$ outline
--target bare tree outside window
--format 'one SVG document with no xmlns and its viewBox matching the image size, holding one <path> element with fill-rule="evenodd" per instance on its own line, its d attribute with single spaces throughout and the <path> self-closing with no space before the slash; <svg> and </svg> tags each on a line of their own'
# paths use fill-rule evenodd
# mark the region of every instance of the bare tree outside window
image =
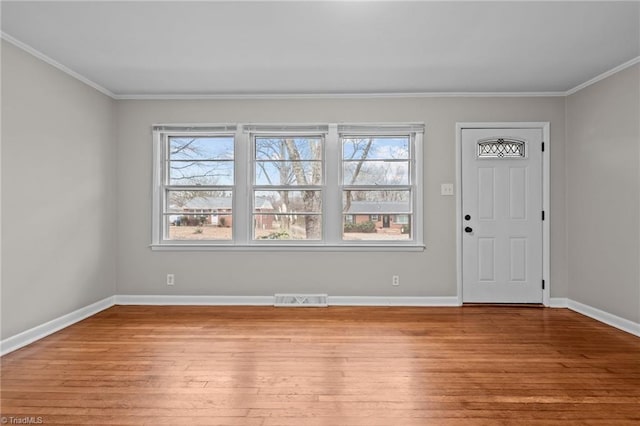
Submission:
<svg viewBox="0 0 640 426">
<path fill-rule="evenodd" d="M 262 230 L 257 220 L 253 219 L 256 238 L 293 239 L 317 240 L 322 238 L 322 195 L 323 137 L 255 137 L 255 182 L 257 189 L 256 193 L 268 198 L 274 209 L 269 220 L 270 226 L 266 227 L 262 219 Z M 254 216 L 263 217 L 264 213 L 254 211 Z"/>
<path fill-rule="evenodd" d="M 232 238 L 232 207 L 234 175 L 234 138 L 230 136 L 172 136 L 167 139 L 167 170 L 166 219 L 169 239 L 187 240 L 218 239 L 228 240 Z"/>
</svg>

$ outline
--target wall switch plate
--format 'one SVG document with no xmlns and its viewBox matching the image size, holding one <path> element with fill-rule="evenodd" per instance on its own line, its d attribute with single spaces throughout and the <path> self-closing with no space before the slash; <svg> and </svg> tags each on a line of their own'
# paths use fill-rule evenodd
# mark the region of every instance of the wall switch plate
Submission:
<svg viewBox="0 0 640 426">
<path fill-rule="evenodd" d="M 441 195 L 446 196 L 450 196 L 454 195 L 454 184 L 452 183 L 445 183 L 441 184 Z"/>
</svg>

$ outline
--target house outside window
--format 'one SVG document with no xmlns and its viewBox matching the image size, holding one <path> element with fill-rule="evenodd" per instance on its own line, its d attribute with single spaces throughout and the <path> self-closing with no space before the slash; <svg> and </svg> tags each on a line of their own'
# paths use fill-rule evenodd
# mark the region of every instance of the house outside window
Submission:
<svg viewBox="0 0 640 426">
<path fill-rule="evenodd" d="M 404 225 L 409 224 L 409 216 L 407 215 L 396 215 L 395 218 L 395 223 L 398 224 Z"/>
<path fill-rule="evenodd" d="M 422 213 L 418 207 L 422 205 L 422 124 L 343 124 L 281 125 L 232 124 L 228 125 L 154 125 L 154 176 L 152 249 L 221 249 L 249 247 L 290 247 L 352 249 L 422 248 Z"/>
<path fill-rule="evenodd" d="M 339 130 L 342 150 L 342 168 L 343 214 L 355 215 L 355 225 L 345 224 L 343 235 L 343 240 L 368 241 L 409 241 L 415 238 L 415 234 L 407 227 L 413 215 L 417 192 L 415 162 L 416 134 L 411 132 L 404 133 L 398 129 L 367 128 L 356 126 L 345 126 Z M 404 217 L 402 224 L 394 219 L 400 216 Z M 383 219 L 378 223 L 380 215 Z"/>
</svg>

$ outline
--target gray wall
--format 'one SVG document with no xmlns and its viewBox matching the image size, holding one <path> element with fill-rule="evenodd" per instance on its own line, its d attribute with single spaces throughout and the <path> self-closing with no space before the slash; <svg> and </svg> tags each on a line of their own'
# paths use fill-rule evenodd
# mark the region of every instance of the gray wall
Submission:
<svg viewBox="0 0 640 426">
<path fill-rule="evenodd" d="M 636 65 L 569 96 L 567 100 L 567 214 L 569 298 L 636 322 L 640 322 L 640 123 L 640 65 Z"/>
<path fill-rule="evenodd" d="M 333 295 L 410 296 L 455 296 L 455 198 L 439 196 L 440 183 L 455 181 L 455 123 L 469 121 L 551 121 L 551 297 L 566 297 L 640 323 L 640 66 L 620 72 L 569 97 L 529 98 L 424 98 L 179 101 L 114 101 L 3 41 L 2 60 L 2 247 L 2 339 L 114 294 L 270 295 L 276 292 L 326 292 Z M 299 251 L 283 252 L 154 252 L 150 250 L 151 124 L 168 122 L 310 122 L 423 121 L 428 125 L 425 140 L 425 252 L 340 253 Z M 164 274 L 176 273 L 176 286 L 167 288 Z M 400 288 L 390 286 L 390 275 L 401 275 Z"/>
<path fill-rule="evenodd" d="M 115 184 L 114 101 L 27 53 L 3 41 L 2 46 L 2 277 L 2 338 L 6 338 L 115 294 Z"/>
<path fill-rule="evenodd" d="M 122 294 L 240 295 L 271 295 L 278 292 L 326 292 L 330 295 L 381 296 L 456 296 L 455 197 L 440 197 L 440 183 L 455 182 L 455 123 L 473 121 L 551 121 L 551 236 L 551 288 L 553 297 L 566 297 L 568 293 L 566 272 L 564 167 L 565 157 L 565 98 L 504 98 L 406 98 L 358 99 L 177 101 L 119 101 L 117 109 L 118 135 L 118 208 L 117 293 Z M 420 252 L 349 253 L 296 251 L 288 252 L 153 252 L 149 247 L 151 236 L 150 212 L 152 153 L 151 125 L 155 123 L 280 122 L 346 122 L 424 121 L 426 125 L 424 170 L 425 228 L 426 251 Z M 176 274 L 176 286 L 167 288 L 165 276 L 168 272 Z M 401 285 L 395 289 L 390 283 L 393 274 L 400 275 Z"/>
</svg>

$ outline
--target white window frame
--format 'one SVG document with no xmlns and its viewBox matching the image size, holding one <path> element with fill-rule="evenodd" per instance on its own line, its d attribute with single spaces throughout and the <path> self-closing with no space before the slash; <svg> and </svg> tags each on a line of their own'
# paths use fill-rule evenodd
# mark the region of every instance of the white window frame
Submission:
<svg viewBox="0 0 640 426">
<path fill-rule="evenodd" d="M 153 176 L 151 249 L 156 250 L 256 250 L 365 251 L 420 251 L 424 249 L 423 230 L 423 136 L 425 127 L 423 123 L 361 124 L 333 124 L 166 124 L 153 126 Z M 410 135 L 411 146 L 410 179 L 412 213 L 411 240 L 379 240 L 363 241 L 343 240 L 342 183 L 343 164 L 341 135 L 402 136 Z M 234 177 L 232 210 L 233 218 L 233 240 L 164 240 L 163 204 L 167 187 L 165 163 L 168 136 L 187 135 L 234 136 Z M 262 189 L 262 185 L 255 185 L 255 150 L 254 137 L 267 136 L 323 136 L 322 223 L 322 240 L 253 240 L 254 188 Z M 299 190 L 294 186 L 287 189 Z"/>
<path fill-rule="evenodd" d="M 342 242 L 354 246 L 364 246 L 407 247 L 411 246 L 424 247 L 423 238 L 423 218 L 422 214 L 423 208 L 422 194 L 423 190 L 423 153 L 422 148 L 423 142 L 424 124 L 343 124 L 338 127 L 338 144 L 340 148 L 340 202 L 342 206 L 342 192 L 347 187 L 357 190 L 396 189 L 400 190 L 409 189 L 411 196 L 410 204 L 412 213 L 408 213 L 412 218 L 410 240 L 380 240 L 344 241 Z M 365 185 L 343 185 L 343 177 L 342 138 L 359 137 L 367 136 L 378 137 L 408 137 L 410 142 L 409 185 L 383 185 L 379 186 Z M 393 217 L 399 213 L 383 212 L 379 214 Z"/>
<path fill-rule="evenodd" d="M 154 160 L 153 175 L 153 192 L 152 197 L 153 207 L 152 230 L 152 246 L 191 246 L 196 241 L 186 240 L 173 240 L 165 239 L 166 229 L 166 223 L 164 219 L 167 202 L 167 192 L 173 190 L 187 190 L 191 189 L 204 190 L 217 190 L 232 191 L 232 214 L 235 220 L 235 201 L 237 197 L 236 189 L 237 183 L 237 173 L 236 169 L 238 162 L 235 156 L 235 148 L 237 144 L 237 125 L 198 126 L 182 125 L 162 125 L 153 127 L 153 156 Z M 225 137 L 234 137 L 234 183 L 230 185 L 217 185 L 205 186 L 171 185 L 169 181 L 169 174 L 166 167 L 169 159 L 169 138 L 174 137 L 199 137 Z M 228 245 L 232 240 L 205 240 L 198 245 Z M 232 235 L 236 235 L 233 228 Z"/>
<path fill-rule="evenodd" d="M 250 231 L 248 244 L 259 246 L 325 246 L 326 235 L 325 230 L 325 218 L 326 178 L 326 150 L 328 129 L 328 125 L 293 125 L 289 126 L 283 125 L 250 125 L 244 127 L 250 146 L 250 154 L 249 163 L 250 175 L 248 184 L 250 199 Z M 255 208 L 254 203 L 254 192 L 259 191 L 271 191 L 283 190 L 297 191 L 312 190 L 319 190 L 322 195 L 322 209 L 320 213 L 321 223 L 321 238 L 317 240 L 280 240 L 258 239 L 254 238 L 253 216 Z M 256 139 L 262 137 L 285 138 L 302 138 L 307 137 L 320 138 L 322 142 L 322 153 L 321 162 L 322 177 L 320 185 L 256 185 L 255 171 L 256 167 Z"/>
</svg>

